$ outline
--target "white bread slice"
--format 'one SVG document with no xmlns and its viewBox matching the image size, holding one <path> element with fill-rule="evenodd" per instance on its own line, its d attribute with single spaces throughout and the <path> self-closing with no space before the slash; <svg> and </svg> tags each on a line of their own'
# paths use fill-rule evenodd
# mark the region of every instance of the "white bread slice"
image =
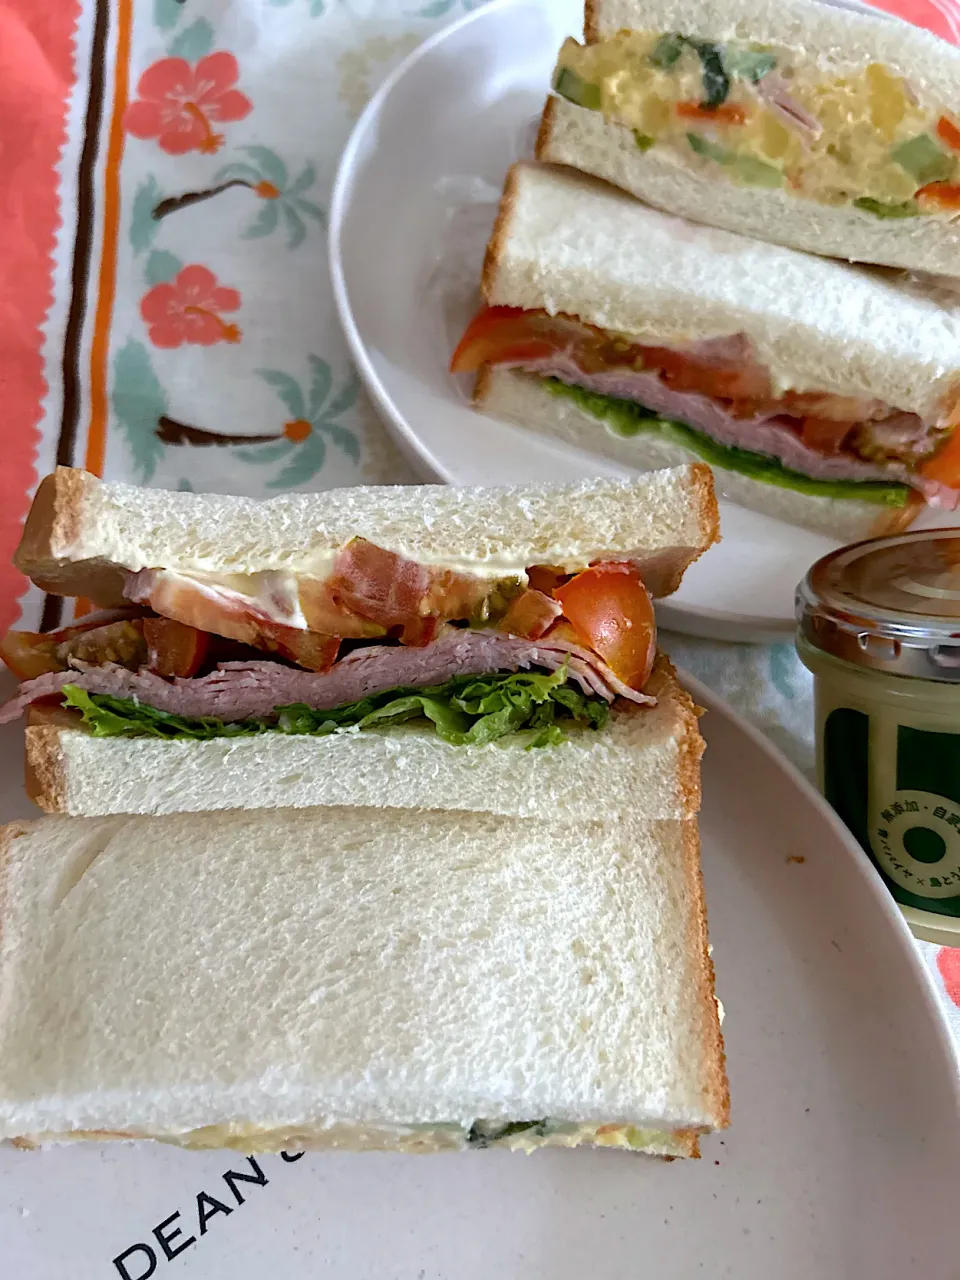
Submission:
<svg viewBox="0 0 960 1280">
<path fill-rule="evenodd" d="M 352 488 L 316 494 L 286 494 L 268 501 L 188 492 L 173 492 L 105 482 L 84 471 L 60 468 L 44 479 L 37 491 L 16 557 L 17 566 L 45 590 L 58 594 L 86 596 L 104 605 L 120 604 L 126 571 L 158 567 L 188 573 L 327 572 L 333 554 L 357 535 L 425 564 L 441 563 L 466 571 L 515 573 L 537 563 L 564 566 L 573 571 L 610 555 L 639 560 L 650 592 L 659 596 L 675 591 L 687 566 L 718 539 L 718 517 L 710 469 L 700 464 L 634 480 L 588 479 L 575 484 L 478 489 L 436 485 Z"/>
<path fill-rule="evenodd" d="M 560 821 L 629 818 L 646 821 L 693 818 L 700 807 L 699 763 L 704 744 L 697 725 L 697 709 L 662 655 L 646 689 L 659 699 L 655 708 L 639 707 L 619 700 L 604 730 L 569 730 L 567 741 L 555 747 L 531 750 L 508 740 L 480 746 L 452 746 L 427 729 L 403 725 L 382 731 L 351 732 L 316 738 L 271 733 L 256 737 L 188 741 L 94 737 L 83 731 L 50 723 L 27 727 L 27 793 L 47 812 L 91 816 L 124 813 L 162 814 L 211 810 L 375 804 L 405 808 L 450 808 Z"/>
<path fill-rule="evenodd" d="M 933 422 L 952 406 L 960 387 L 960 299 L 900 283 L 892 277 L 682 220 L 652 209 L 609 186 L 567 170 L 521 163 L 511 168 L 484 264 L 483 290 L 487 303 L 570 314 L 599 327 L 639 339 L 672 344 L 743 333 L 751 338 L 778 388 L 874 397 Z"/>
<path fill-rule="evenodd" d="M 543 1119 L 574 1126 L 620 1124 L 670 1132 L 708 1131 L 727 1124 L 729 1100 L 701 886 L 696 823 L 550 824 L 473 814 L 374 809 L 324 809 L 96 819 L 49 818 L 0 830 L 0 1138 L 39 1141 L 73 1136 L 150 1137 L 187 1145 L 221 1143 L 256 1152 L 278 1140 L 371 1148 L 416 1140 L 418 1128 Z"/>
<path fill-rule="evenodd" d="M 693 460 L 697 456 L 680 445 L 651 433 L 628 437 L 619 436 L 570 397 L 551 393 L 538 377 L 507 368 L 485 366 L 476 382 L 475 403 L 483 412 L 555 438 L 580 449 L 641 470 L 672 466 Z M 855 541 L 883 531 L 891 509 L 871 502 L 810 495 L 755 479 L 714 465 L 715 482 L 720 496 L 748 509 L 845 541 Z"/>
<path fill-rule="evenodd" d="M 855 262 L 879 264 L 954 278 L 960 277 L 960 226 L 953 218 L 937 217 L 882 219 L 851 205 L 832 207 L 795 196 L 785 189 L 742 186 L 684 164 L 681 156 L 665 146 L 641 152 L 631 129 L 559 97 L 550 97 L 545 106 L 535 152 L 541 161 L 571 166 L 613 184 L 665 212 L 806 252 Z"/>
</svg>

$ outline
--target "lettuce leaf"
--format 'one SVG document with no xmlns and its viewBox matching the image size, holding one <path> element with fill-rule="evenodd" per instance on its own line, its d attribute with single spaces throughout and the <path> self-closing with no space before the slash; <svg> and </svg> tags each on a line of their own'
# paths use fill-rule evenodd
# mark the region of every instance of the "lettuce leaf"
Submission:
<svg viewBox="0 0 960 1280">
<path fill-rule="evenodd" d="M 737 447 L 724 445 L 686 424 L 662 417 L 638 403 L 593 392 L 547 377 L 543 383 L 552 393 L 572 399 L 585 411 L 600 420 L 615 434 L 627 437 L 649 432 L 680 445 L 710 464 L 746 475 L 755 479 L 811 495 L 835 499 L 853 499 L 893 507 L 904 507 L 911 492 L 910 487 L 899 482 L 834 480 L 816 479 L 787 468 L 777 459 Z"/>
<path fill-rule="evenodd" d="M 300 703 L 276 708 L 274 715 L 229 723 L 213 717 L 186 717 L 163 712 L 132 699 L 90 693 L 72 684 L 63 687 L 64 705 L 80 710 L 86 729 L 96 737 L 146 737 L 187 740 L 248 736 L 268 732 L 322 736 L 344 729 L 368 729 L 419 720 L 430 723 L 440 738 L 454 745 L 482 745 L 508 736 L 523 739 L 527 747 L 551 746 L 565 740 L 564 725 L 578 724 L 601 730 L 609 718 L 609 705 L 601 698 L 588 696 L 568 682 L 565 669 L 552 673 L 507 673 L 484 677 L 458 677 L 436 687 L 392 689 L 331 710 L 318 711 Z"/>
</svg>

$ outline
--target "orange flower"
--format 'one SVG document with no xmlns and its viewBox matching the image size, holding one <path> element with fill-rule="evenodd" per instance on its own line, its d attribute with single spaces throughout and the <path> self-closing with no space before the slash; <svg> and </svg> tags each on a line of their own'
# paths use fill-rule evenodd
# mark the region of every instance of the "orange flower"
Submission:
<svg viewBox="0 0 960 1280">
<path fill-rule="evenodd" d="M 242 301 L 239 292 L 219 285 L 214 274 L 201 264 L 184 266 L 173 281 L 156 285 L 141 299 L 140 313 L 148 326 L 148 336 L 155 346 L 168 349 L 187 344 L 210 346 L 222 341 L 230 343 L 239 342 L 242 335 L 238 326 L 223 320 L 220 313 L 238 310 Z"/>
<path fill-rule="evenodd" d="M 273 184 L 265 180 L 256 184 L 253 188 L 256 195 L 264 199 L 276 199 L 280 197 L 281 191 Z"/>
<path fill-rule="evenodd" d="M 296 443 L 301 443 L 311 434 L 313 429 L 311 423 L 303 419 L 298 419 L 284 423 L 283 433 L 286 438 Z"/>
<path fill-rule="evenodd" d="M 180 155 L 195 150 L 205 154 L 215 153 L 223 144 L 223 134 L 214 132 L 211 122 L 228 122 L 242 119 L 253 109 L 250 100 L 234 87 L 240 73 L 236 59 L 231 53 L 220 51 L 201 58 L 193 67 L 183 58 L 163 58 L 151 65 L 142 75 L 137 87 L 138 98 L 128 106 L 124 119 L 127 132 L 141 139 L 156 138 L 160 147 L 169 154 Z"/>
</svg>

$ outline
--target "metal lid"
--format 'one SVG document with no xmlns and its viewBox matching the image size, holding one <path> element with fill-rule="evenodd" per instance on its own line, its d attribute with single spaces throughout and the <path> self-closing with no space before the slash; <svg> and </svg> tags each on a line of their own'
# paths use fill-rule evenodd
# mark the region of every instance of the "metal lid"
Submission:
<svg viewBox="0 0 960 1280">
<path fill-rule="evenodd" d="M 809 644 L 828 654 L 860 666 L 902 675 L 946 682 L 960 682 L 960 529 L 931 529 L 862 542 L 831 553 L 817 561 L 797 590 L 796 605 L 800 633 Z"/>
</svg>

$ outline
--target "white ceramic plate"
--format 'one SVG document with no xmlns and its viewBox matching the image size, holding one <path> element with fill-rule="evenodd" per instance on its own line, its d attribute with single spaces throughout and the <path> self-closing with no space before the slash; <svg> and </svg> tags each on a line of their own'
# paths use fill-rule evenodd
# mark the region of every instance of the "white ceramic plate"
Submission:
<svg viewBox="0 0 960 1280">
<path fill-rule="evenodd" d="M 267 1186 L 241 1184 L 246 1203 L 239 1207 L 221 1175 L 251 1167 L 230 1152 L 188 1153 L 158 1146 L 65 1147 L 38 1154 L 0 1148 L 0 1275 L 38 1280 L 118 1280 L 112 1260 L 140 1242 L 158 1254 L 155 1280 L 176 1274 L 216 1280 L 315 1280 L 320 1274 L 349 1280 L 640 1280 L 721 1280 L 942 1280 L 957 1274 L 956 1191 L 960 1183 L 960 1128 L 956 1070 L 946 1027 L 905 925 L 864 856 L 826 805 L 769 744 L 694 681 L 686 682 L 707 708 L 703 862 L 732 1093 L 732 1128 L 703 1142 L 703 1160 L 669 1164 L 617 1152 L 548 1150 L 530 1158 L 498 1152 L 428 1157 L 309 1154 L 289 1165 L 277 1155 L 260 1159 Z M 0 818 L 25 809 L 19 773 L 19 733 L 12 727 L 0 731 Z M 230 1207 L 198 1235 L 197 1196 L 203 1191 Z M 171 1218 L 161 1234 L 185 1250 L 169 1268 L 152 1230 Z M 138 1250 L 129 1256 L 129 1280 L 146 1280 L 150 1255 Z"/>
<path fill-rule="evenodd" d="M 495 0 L 423 44 L 382 87 L 362 116 L 342 157 L 330 213 L 331 270 L 340 317 L 364 381 L 385 420 L 414 466 L 434 479 L 469 484 L 571 479 L 587 473 L 626 474 L 619 466 L 472 412 L 466 390 L 445 372 L 450 353 L 478 302 L 479 268 L 505 172 L 514 159 L 529 154 L 559 45 L 567 35 L 582 35 L 582 0 Z M 743 640 L 781 639 L 793 627 L 793 589 L 812 563 L 837 543 L 724 502 L 722 509 L 723 543 L 689 572 L 680 591 L 660 608 L 662 624 L 696 635 Z"/>
</svg>

